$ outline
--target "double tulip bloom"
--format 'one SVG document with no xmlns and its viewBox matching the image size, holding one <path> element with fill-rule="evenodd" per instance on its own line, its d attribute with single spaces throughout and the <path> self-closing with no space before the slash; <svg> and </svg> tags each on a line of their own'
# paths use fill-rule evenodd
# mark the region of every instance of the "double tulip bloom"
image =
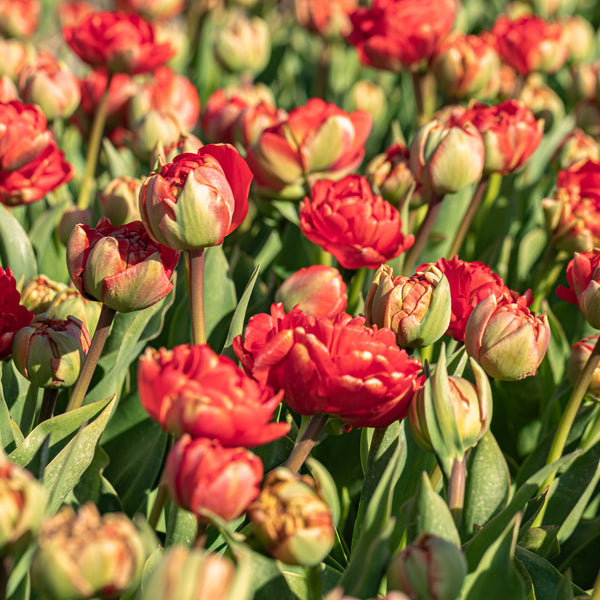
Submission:
<svg viewBox="0 0 600 600">
<path fill-rule="evenodd" d="M 224 144 L 203 146 L 195 153 L 181 154 L 155 174 L 146 179 L 140 194 L 140 211 L 142 219 L 151 237 L 159 243 L 178 250 L 189 250 L 218 245 L 243 222 L 248 210 L 248 196 L 252 175 L 245 161 L 233 147 Z"/>
<path fill-rule="evenodd" d="M 0 267 L 0 360 L 4 360 L 11 357 L 11 347 L 13 339 L 17 331 L 26 326 L 32 321 L 34 314 L 21 304 L 21 297 L 16 287 L 16 281 L 9 266 L 6 270 Z"/>
<path fill-rule="evenodd" d="M 336 182 L 327 179 L 318 181 L 313 186 L 310 199 L 306 197 L 300 209 L 299 224 L 301 232 L 312 242 L 320 246 L 332 254 L 342 266 L 348 269 L 357 269 L 362 267 L 375 268 L 410 248 L 414 242 L 413 234 L 404 236 L 402 232 L 402 223 L 399 211 L 380 196 L 374 194 L 366 178 L 358 175 L 349 175 Z"/>
</svg>

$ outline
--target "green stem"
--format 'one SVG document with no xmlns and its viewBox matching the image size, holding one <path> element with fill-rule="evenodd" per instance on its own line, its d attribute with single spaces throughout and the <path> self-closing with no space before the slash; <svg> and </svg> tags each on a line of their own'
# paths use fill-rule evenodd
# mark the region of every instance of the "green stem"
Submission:
<svg viewBox="0 0 600 600">
<path fill-rule="evenodd" d="M 190 304 L 192 331 L 192 341 L 194 345 L 206 343 L 205 313 L 204 292 L 205 256 L 205 248 L 189 250 L 189 273 L 190 295 Z"/>
<path fill-rule="evenodd" d="M 329 76 L 332 50 L 330 42 L 324 39 L 318 59 L 316 76 L 314 82 L 314 96 L 319 98 L 326 99 L 328 91 Z"/>
<path fill-rule="evenodd" d="M 592 418 L 581 439 L 580 448 L 584 451 L 596 443 L 600 438 L 600 410 L 598 410 L 600 407 L 599 405 L 596 409 L 596 414 Z"/>
<path fill-rule="evenodd" d="M 207 525 L 205 522 L 198 520 L 197 523 L 197 529 L 195 538 L 193 544 L 193 548 L 201 550 L 205 548 L 206 543 L 207 539 Z"/>
<path fill-rule="evenodd" d="M 348 307 L 347 309 L 349 314 L 354 314 L 355 310 L 357 309 L 367 270 L 366 267 L 361 267 L 356 271 L 351 280 L 348 292 Z"/>
<path fill-rule="evenodd" d="M 440 482 L 442 478 L 442 471 L 438 463 L 436 462 L 433 467 L 429 475 L 430 482 L 433 490 L 435 490 Z"/>
<path fill-rule="evenodd" d="M 156 529 L 160 516 L 166 504 L 169 495 L 167 486 L 163 483 L 160 483 L 157 492 L 148 521 L 149 525 L 154 529 Z"/>
<path fill-rule="evenodd" d="M 448 481 L 447 492 L 447 502 L 457 528 L 460 529 L 462 514 L 464 503 L 466 475 L 466 455 L 459 459 L 455 458 L 452 465 L 451 475 Z"/>
<path fill-rule="evenodd" d="M 548 295 L 554 286 L 564 267 L 564 261 L 567 255 L 567 252 L 557 251 L 552 243 L 547 248 L 541 263 L 537 270 L 538 274 L 533 288 L 534 302 L 532 303 L 531 310 L 536 313 L 540 310 L 542 302 Z"/>
<path fill-rule="evenodd" d="M 441 208 L 443 197 L 435 197 L 430 201 L 427 212 L 417 231 L 415 242 L 408 252 L 406 258 L 404 266 L 404 275 L 411 275 L 413 270 L 432 229 Z"/>
<path fill-rule="evenodd" d="M 320 564 L 317 565 L 306 567 L 306 578 L 308 586 L 308 600 L 322 600 L 322 577 Z"/>
<path fill-rule="evenodd" d="M 411 77 L 416 108 L 417 110 L 417 121 L 419 127 L 425 122 L 424 105 L 423 96 L 422 77 L 420 73 L 415 70 L 411 70 Z"/>
<path fill-rule="evenodd" d="M 30 383 L 27 391 L 20 424 L 21 431 L 25 434 L 29 433 L 34 420 L 35 414 L 37 410 L 39 391 L 39 387 L 31 383 Z"/>
<path fill-rule="evenodd" d="M 315 445 L 328 420 L 328 415 L 324 414 L 315 414 L 310 417 L 308 424 L 306 428 L 298 440 L 284 466 L 291 471 L 298 472 Z"/>
<path fill-rule="evenodd" d="M 553 463 L 561 457 L 569 434 L 582 401 L 593 377 L 596 368 L 600 362 L 600 337 L 594 347 L 586 363 L 575 384 L 559 423 L 546 461 L 546 465 Z M 546 501 L 535 518 L 533 526 L 541 526 L 547 505 Z M 556 472 L 546 479 L 539 489 L 539 493 L 550 487 L 556 476 Z"/>
<path fill-rule="evenodd" d="M 483 221 L 492 207 L 494 202 L 498 196 L 502 185 L 502 176 L 498 173 L 492 173 L 487 176 L 488 180 L 488 185 L 481 206 L 481 208 L 474 219 L 474 226 L 476 230 L 480 229 Z"/>
<path fill-rule="evenodd" d="M 95 174 L 105 126 L 108 109 L 110 84 L 112 79 L 112 74 L 108 74 L 106 88 L 96 109 L 93 122 L 92 127 L 88 141 L 85 170 L 77 201 L 77 207 L 83 210 L 89 207 L 91 193 L 95 183 Z"/>
<path fill-rule="evenodd" d="M 39 423 L 40 423 L 53 417 L 58 393 L 58 388 L 45 388 L 42 401 L 39 418 Z"/>
<path fill-rule="evenodd" d="M 93 338 L 76 383 L 72 391 L 71 396 L 66 409 L 66 413 L 80 407 L 86 394 L 94 372 L 110 330 L 113 321 L 116 314 L 115 310 L 103 304 Z"/>
<path fill-rule="evenodd" d="M 483 198 L 489 182 L 489 178 L 485 175 L 478 183 L 468 208 L 459 226 L 449 251 L 446 256 L 448 260 L 452 259 L 455 255 L 458 255 L 470 226 Z"/>
</svg>

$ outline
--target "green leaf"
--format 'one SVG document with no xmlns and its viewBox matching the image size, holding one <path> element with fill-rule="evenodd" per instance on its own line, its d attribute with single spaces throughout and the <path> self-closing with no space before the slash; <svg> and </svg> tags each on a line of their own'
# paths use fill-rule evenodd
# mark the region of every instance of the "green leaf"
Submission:
<svg viewBox="0 0 600 600">
<path fill-rule="evenodd" d="M 11 461 L 23 467 L 29 466 L 36 454 L 48 436 L 50 436 L 50 455 L 57 454 L 59 449 L 63 447 L 62 442 L 77 431 L 83 421 L 90 421 L 97 417 L 107 406 L 111 402 L 111 397 L 60 415 L 56 416 L 39 424 L 8 457 Z"/>
<path fill-rule="evenodd" d="M 553 599 L 563 578 L 560 572 L 549 562 L 544 558 L 535 553 L 518 546 L 517 545 L 515 554 L 517 559 L 521 562 L 529 574 L 533 583 L 536 596 L 539 600 Z"/>
<path fill-rule="evenodd" d="M 276 199 L 270 201 L 270 202 L 284 218 L 293 224 L 298 226 L 299 220 L 297 209 L 297 203 L 289 201 L 283 200 L 274 200 Z"/>
<path fill-rule="evenodd" d="M 131 176 L 132 173 L 136 172 L 135 163 L 135 158 L 133 154 L 130 150 L 123 148 L 118 150 L 110 141 L 107 137 L 104 137 L 102 141 L 102 148 L 107 164 L 110 175 L 112 179 L 124 176 Z"/>
<path fill-rule="evenodd" d="M 1 381 L 0 382 L 0 444 L 5 453 L 10 452 L 15 449 L 16 443 L 15 437 L 13 433 L 12 420 L 7 406 Z"/>
<path fill-rule="evenodd" d="M 190 547 L 195 539 L 197 531 L 197 520 L 194 514 L 186 510 L 180 508 L 171 502 L 167 502 L 166 517 L 166 534 L 165 545 L 181 544 Z"/>
<path fill-rule="evenodd" d="M 520 523 L 520 515 L 516 514 L 510 521 L 497 538 L 486 549 L 475 571 L 467 576 L 461 595 L 459 600 L 507 600 L 524 600 L 526 597 L 523 583 L 518 574 L 514 559 L 515 546 Z"/>
<path fill-rule="evenodd" d="M 475 447 L 471 451 L 467 468 L 467 476 L 463 512 L 461 526 L 461 532 L 464 537 L 471 537 L 474 525 L 482 527 L 494 516 L 506 506 L 510 490 L 510 477 L 507 465 L 501 450 L 492 433 L 488 431 Z"/>
<path fill-rule="evenodd" d="M 333 478 L 329 472 L 320 462 L 310 456 L 306 462 L 312 476 L 317 483 L 319 492 L 331 510 L 332 515 L 332 519 L 334 526 L 338 525 L 341 513 L 340 503 L 335 482 Z"/>
<path fill-rule="evenodd" d="M 47 509 L 49 514 L 54 513 L 61 505 L 68 494 L 75 486 L 94 458 L 97 443 L 105 428 L 116 401 L 116 396 L 111 398 L 108 404 L 96 419 L 88 425 L 82 427 L 73 440 L 49 463 L 44 471 L 43 481 L 44 487 L 50 491 L 50 497 Z"/>
<path fill-rule="evenodd" d="M 551 558 L 558 555 L 560 551 L 557 541 L 558 526 L 554 526 L 536 527 L 532 527 L 524 531 L 520 536 L 518 542 L 519 547 L 535 553 L 545 558 Z"/>
<path fill-rule="evenodd" d="M 556 592 L 552 600 L 574 600 L 573 588 L 571 575 L 570 571 L 566 571 L 568 572 L 563 576 L 556 589 Z"/>
<path fill-rule="evenodd" d="M 392 516 L 394 490 L 400 474 L 400 459 L 401 447 L 399 443 L 394 450 L 375 490 L 371 497 L 365 512 L 358 537 L 353 547 L 351 558 L 340 583 L 347 595 L 363 599 L 372 598 L 377 594 L 381 580 L 391 554 L 391 538 L 394 530 L 395 520 Z"/>
<path fill-rule="evenodd" d="M 5 269 L 9 266 L 15 277 L 17 284 L 22 277 L 25 282 L 38 274 L 35 256 L 30 240 L 23 228 L 15 217 L 14 217 L 9 209 L 0 204 L 0 260 Z"/>
<path fill-rule="evenodd" d="M 248 305 L 257 279 L 260 268 L 260 265 L 257 265 L 252 274 L 236 307 L 232 318 L 230 324 L 226 340 L 222 350 L 229 348 L 232 344 L 234 338 L 242 333 Z"/>
</svg>

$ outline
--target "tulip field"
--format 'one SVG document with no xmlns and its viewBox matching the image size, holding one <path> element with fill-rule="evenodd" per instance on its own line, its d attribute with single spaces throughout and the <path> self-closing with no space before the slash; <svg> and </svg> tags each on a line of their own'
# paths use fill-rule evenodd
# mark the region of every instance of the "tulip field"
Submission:
<svg viewBox="0 0 600 600">
<path fill-rule="evenodd" d="M 592 0 L 0 0 L 0 600 L 600 600 L 600 10 Z"/>
</svg>

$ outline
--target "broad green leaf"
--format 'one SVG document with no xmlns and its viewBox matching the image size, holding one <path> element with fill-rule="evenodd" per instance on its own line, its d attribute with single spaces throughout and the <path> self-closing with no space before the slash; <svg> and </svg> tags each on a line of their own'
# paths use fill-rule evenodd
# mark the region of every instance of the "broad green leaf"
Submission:
<svg viewBox="0 0 600 600">
<path fill-rule="evenodd" d="M 522 600 L 526 598 L 524 586 L 514 562 L 514 556 L 516 541 L 520 523 L 520 515 L 516 514 L 507 525 L 486 549 L 476 569 L 467 576 L 461 595 L 460 600 L 516 600 Z"/>
<path fill-rule="evenodd" d="M 556 589 L 556 592 L 552 600 L 574 600 L 574 596 L 573 589 L 572 580 L 570 571 L 566 571 L 568 572 L 563 576 Z"/>
<path fill-rule="evenodd" d="M 30 388 L 30 383 L 16 368 L 13 361 L 5 361 L 2 365 L 2 385 L 5 399 L 12 418 L 18 423 L 22 423 L 24 411 L 26 412 L 25 406 L 28 392 Z"/>
<path fill-rule="evenodd" d="M 14 449 L 16 444 L 11 423 L 12 419 L 10 415 L 9 410 L 4 397 L 4 393 L 2 385 L 0 380 L 0 444 L 5 453 L 10 452 Z"/>
<path fill-rule="evenodd" d="M 181 544 L 190 547 L 196 538 L 197 526 L 197 520 L 194 514 L 177 506 L 169 501 L 166 507 L 166 536 L 165 545 Z"/>
<path fill-rule="evenodd" d="M 252 274 L 236 307 L 232 318 L 230 324 L 226 340 L 224 345 L 223 350 L 231 346 L 234 338 L 242 333 L 249 301 L 257 279 L 260 268 L 260 265 L 257 265 Z"/>
<path fill-rule="evenodd" d="M 50 452 L 52 456 L 62 447 L 61 443 L 77 431 L 83 421 L 93 421 L 107 406 L 112 399 L 108 398 L 85 406 L 64 414 L 59 415 L 45 421 L 36 427 L 14 451 L 8 457 L 11 461 L 24 467 L 29 465 L 48 436 L 50 436 Z"/>
<path fill-rule="evenodd" d="M 284 218 L 293 224 L 298 226 L 299 222 L 298 212 L 296 207 L 297 203 L 285 200 L 271 200 L 270 202 Z"/>
<path fill-rule="evenodd" d="M 558 526 L 546 526 L 544 527 L 532 527 L 524 531 L 520 536 L 518 542 L 519 547 L 535 553 L 545 558 L 552 558 L 559 554 L 560 550 L 557 540 Z"/>
<path fill-rule="evenodd" d="M 29 569 L 36 548 L 34 544 L 30 544 L 20 555 L 14 558 L 14 562 L 7 582 L 6 591 L 6 598 L 13 600 L 18 600 L 29 597 L 30 587 Z"/>
<path fill-rule="evenodd" d="M 406 502 L 402 509 L 406 525 L 407 543 L 411 542 L 422 533 L 430 533 L 442 538 L 460 547 L 460 538 L 448 505 L 433 489 L 427 473 L 422 473 L 416 495 Z"/>
<path fill-rule="evenodd" d="M 308 572 L 307 568 L 284 564 L 280 564 L 281 572 L 290 589 L 297 598 L 310 598 Z M 335 587 L 340 578 L 341 573 L 329 566 L 321 564 L 313 568 L 316 572 L 317 568 L 321 579 L 321 598 Z"/>
<path fill-rule="evenodd" d="M 475 447 L 471 451 L 467 467 L 467 475 L 464 504 L 461 526 L 461 535 L 467 538 L 473 534 L 473 526 L 483 527 L 490 519 L 506 506 L 510 490 L 510 477 L 507 465 L 501 450 L 492 433 L 488 431 Z"/>
<path fill-rule="evenodd" d="M 114 396 L 96 419 L 88 425 L 82 427 L 73 440 L 49 463 L 44 471 L 43 484 L 51 492 L 47 510 L 51 514 L 59 508 L 68 494 L 75 486 L 94 458 L 97 443 L 105 427 L 117 400 Z"/>
<path fill-rule="evenodd" d="M 10 267 L 17 282 L 21 280 L 26 281 L 37 275 L 37 266 L 34 252 L 29 238 L 21 225 L 8 208 L 0 204 L 0 261 L 4 268 Z"/>
<path fill-rule="evenodd" d="M 129 176 L 136 171 L 135 166 L 135 158 L 133 154 L 130 150 L 125 148 L 117 149 L 106 136 L 102 141 L 102 148 L 111 178 L 116 178 L 124 176 Z"/>
<path fill-rule="evenodd" d="M 205 280 L 204 284 L 206 313 L 205 323 L 207 339 L 218 329 L 222 335 L 220 339 L 225 339 L 227 327 L 222 321 L 236 309 L 237 301 L 235 286 L 229 272 L 230 267 L 221 245 L 205 249 Z"/>
<path fill-rule="evenodd" d="M 517 545 L 515 554 L 517 559 L 521 562 L 531 577 L 537 599 L 542 600 L 552 600 L 555 596 L 564 576 L 549 562 L 544 558 L 535 553 L 518 546 Z"/>
<path fill-rule="evenodd" d="M 317 483 L 319 491 L 321 495 L 327 504 L 332 514 L 332 519 L 334 527 L 338 525 L 341 513 L 340 503 L 334 479 L 329 472 L 320 462 L 310 456 L 306 462 L 312 476 Z"/>
</svg>

